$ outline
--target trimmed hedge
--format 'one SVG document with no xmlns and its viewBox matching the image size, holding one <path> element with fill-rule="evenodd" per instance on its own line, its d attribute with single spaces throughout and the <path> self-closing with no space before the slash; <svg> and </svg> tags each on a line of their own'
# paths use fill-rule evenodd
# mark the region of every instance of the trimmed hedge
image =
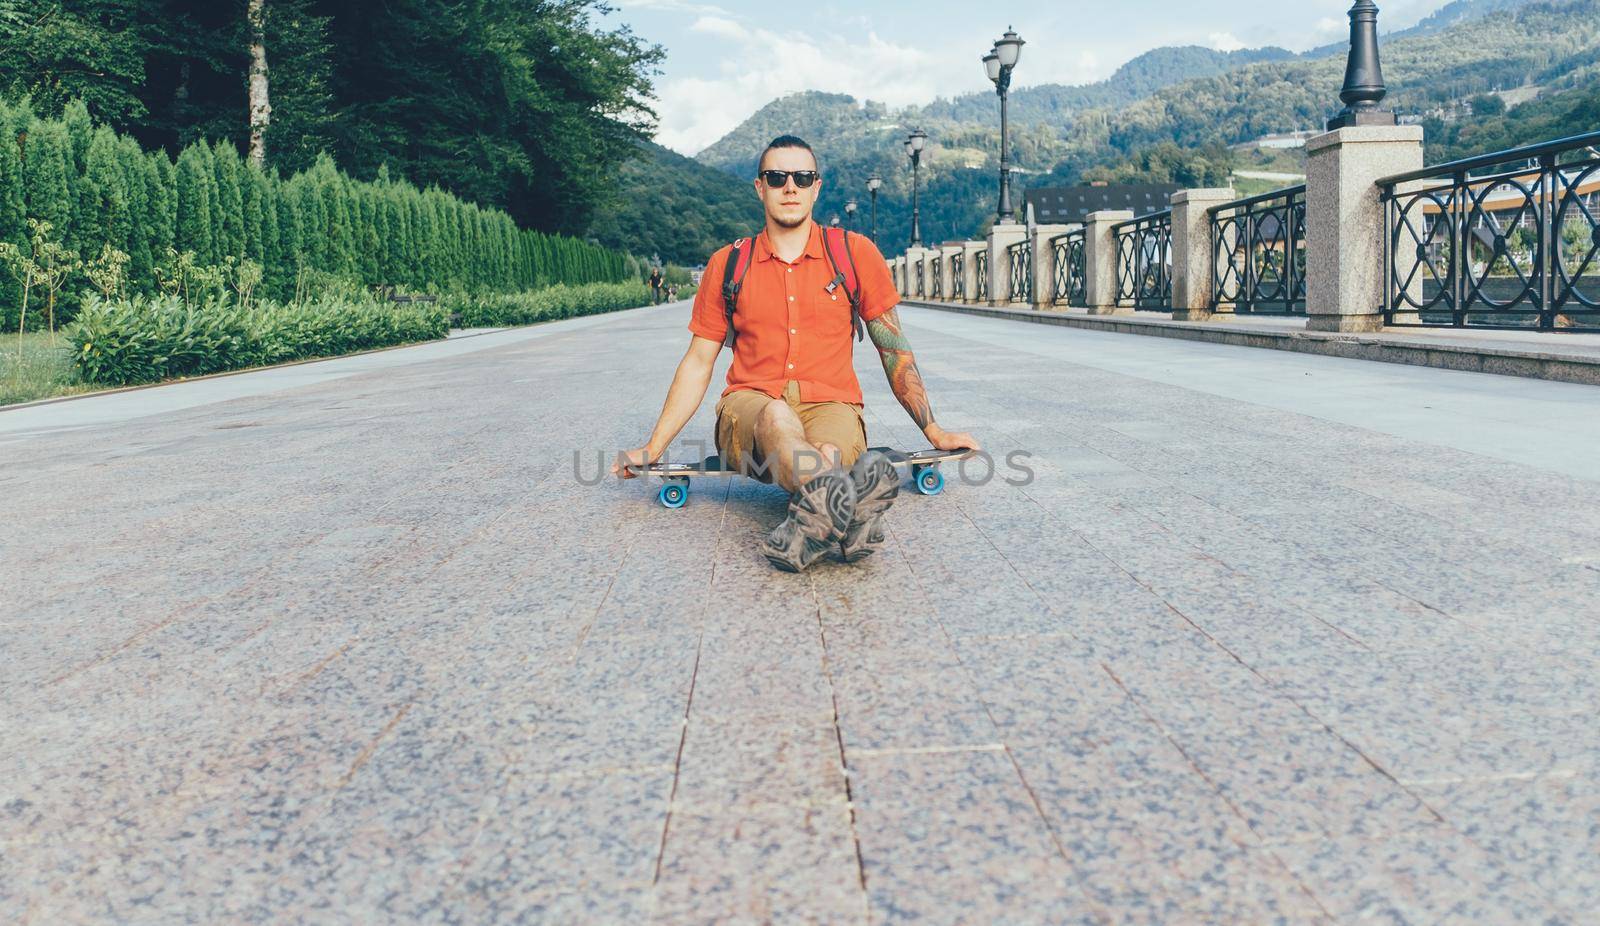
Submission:
<svg viewBox="0 0 1600 926">
<path fill-rule="evenodd" d="M 156 296 L 159 272 L 170 277 L 175 254 L 188 253 L 197 267 L 221 267 L 247 259 L 262 266 L 261 295 L 285 301 L 319 291 L 324 279 L 395 285 L 413 290 L 517 292 L 559 283 L 578 284 L 627 280 L 640 272 L 637 260 L 624 253 L 570 237 L 520 229 L 508 214 L 467 202 L 437 188 L 420 189 L 380 168 L 372 180 L 354 180 L 323 155 L 308 170 L 285 177 L 250 166 L 231 144 L 194 142 L 172 159 L 162 150 L 145 151 L 132 137 L 94 123 L 82 103 L 69 104 L 60 118 L 40 118 L 26 104 L 0 101 L 0 239 L 27 248 L 27 217 L 50 220 L 54 239 L 89 261 L 107 245 L 128 254 L 126 283 L 131 295 Z M 0 268 L 0 323 L 15 331 L 21 288 L 11 274 Z M 74 276 L 62 292 L 58 318 L 76 308 L 82 279 Z"/>
<path fill-rule="evenodd" d="M 504 327 L 532 324 L 538 322 L 614 311 L 648 305 L 652 299 L 649 288 L 640 282 L 623 283 L 596 283 L 576 286 L 558 285 L 520 293 L 448 297 L 445 303 L 450 310 L 460 313 L 462 325 L 468 327 Z"/>
<path fill-rule="evenodd" d="M 448 313 L 440 305 L 425 303 L 396 303 L 354 299 L 282 304 L 263 301 L 245 308 L 228 299 L 187 305 L 176 296 L 106 301 L 90 295 L 75 322 L 64 333 L 72 348 L 72 358 L 83 380 L 102 385 L 131 385 L 357 351 L 445 337 L 448 331 Z"/>
</svg>

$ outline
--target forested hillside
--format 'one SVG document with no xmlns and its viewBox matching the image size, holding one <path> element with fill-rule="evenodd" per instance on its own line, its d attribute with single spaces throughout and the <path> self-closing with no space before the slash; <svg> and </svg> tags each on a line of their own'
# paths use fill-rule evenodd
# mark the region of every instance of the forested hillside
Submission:
<svg viewBox="0 0 1600 926">
<path fill-rule="evenodd" d="M 1225 177 L 1231 168 L 1258 166 L 1226 147 L 1266 134 L 1320 127 L 1340 105 L 1337 96 L 1345 65 L 1343 44 L 1318 57 L 1282 55 L 1268 49 L 1261 60 L 1188 49 L 1162 49 L 1136 60 L 1105 86 L 1033 88 L 1013 93 L 1013 113 L 1034 113 L 1013 123 L 1011 151 L 1017 185 L 1074 183 L 1086 177 L 1126 179 L 1152 168 L 1172 179 Z M 885 178 L 878 221 L 887 248 L 905 243 L 910 231 L 910 170 L 899 143 L 907 130 L 918 126 L 930 134 L 922 172 L 921 218 L 924 240 L 981 232 L 994 213 L 998 141 L 998 106 L 992 92 L 898 111 L 832 94 L 800 94 L 775 101 L 696 159 L 741 171 L 771 135 L 795 127 L 818 147 L 830 181 L 818 209 L 823 216 L 838 210 L 845 197 L 862 198 L 865 178 L 876 171 Z M 1466 102 L 1488 93 L 1515 89 L 1548 97 L 1600 84 L 1600 0 L 1460 0 L 1382 44 L 1390 106 L 1411 119 L 1430 119 L 1442 132 L 1456 120 L 1479 121 Z M 1536 132 L 1534 120 L 1517 121 L 1514 108 L 1503 132 L 1479 137 L 1509 138 L 1521 131 Z M 1074 109 L 1097 96 L 1132 99 Z M 1037 112 L 1053 108 L 1057 115 L 1041 120 Z M 1513 144 L 1545 136 L 1518 137 Z"/>
<path fill-rule="evenodd" d="M 753 166 L 749 178 L 738 178 L 649 142 L 644 144 L 641 158 L 623 163 L 616 180 L 617 195 L 599 210 L 589 232 L 598 243 L 645 257 L 659 256 L 663 261 L 692 266 L 704 261 L 707 255 L 728 242 L 761 229 L 763 213 L 752 186 Z"/>
</svg>

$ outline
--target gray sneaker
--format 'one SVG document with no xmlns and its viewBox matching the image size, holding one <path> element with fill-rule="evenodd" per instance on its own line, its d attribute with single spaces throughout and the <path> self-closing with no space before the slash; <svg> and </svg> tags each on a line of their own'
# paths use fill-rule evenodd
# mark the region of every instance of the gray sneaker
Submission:
<svg viewBox="0 0 1600 926">
<path fill-rule="evenodd" d="M 869 450 L 858 458 L 851 470 L 851 479 L 856 491 L 856 503 L 852 519 L 845 529 L 841 542 L 841 552 L 845 562 L 855 562 L 872 554 L 884 541 L 882 518 L 897 496 L 900 488 L 900 475 L 886 455 Z"/>
<path fill-rule="evenodd" d="M 772 564 L 782 570 L 793 572 L 802 571 L 838 544 L 854 513 L 856 498 L 855 483 L 843 470 L 834 469 L 815 476 L 794 493 L 789 503 L 787 518 L 769 534 L 762 550 Z"/>
</svg>

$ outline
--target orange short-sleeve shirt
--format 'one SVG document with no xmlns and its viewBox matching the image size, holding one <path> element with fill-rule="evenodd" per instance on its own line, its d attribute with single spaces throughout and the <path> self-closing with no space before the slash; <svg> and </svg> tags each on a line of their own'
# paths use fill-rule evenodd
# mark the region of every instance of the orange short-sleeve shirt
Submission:
<svg viewBox="0 0 1600 926">
<path fill-rule="evenodd" d="M 821 227 L 814 223 L 804 253 L 791 264 L 774 255 L 764 230 L 757 237 L 738 301 L 734 322 L 737 335 L 724 395 L 739 389 L 755 389 L 777 399 L 790 379 L 798 382 L 802 402 L 836 401 L 862 404 L 861 390 L 852 365 L 853 330 L 849 300 L 841 285 L 830 294 L 826 288 L 834 277 L 824 247 Z M 847 235 L 860 288 L 862 321 L 872 320 L 897 305 L 900 298 L 887 265 L 877 247 L 862 234 Z M 719 249 L 709 260 L 696 294 L 689 329 L 695 335 L 720 342 L 726 334 L 726 312 L 721 289 L 731 245 Z"/>
</svg>

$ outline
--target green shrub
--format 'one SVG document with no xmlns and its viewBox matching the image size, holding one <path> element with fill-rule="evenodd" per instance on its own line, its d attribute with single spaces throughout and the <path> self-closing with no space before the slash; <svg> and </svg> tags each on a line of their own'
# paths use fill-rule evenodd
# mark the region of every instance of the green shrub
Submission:
<svg viewBox="0 0 1600 926">
<path fill-rule="evenodd" d="M 649 288 L 638 282 L 621 283 L 593 283 L 573 286 L 556 285 L 520 293 L 502 294 L 459 295 L 447 297 L 443 303 L 450 311 L 458 313 L 464 327 L 506 327 L 632 308 L 650 304 Z"/>
<path fill-rule="evenodd" d="M 306 303 L 257 302 L 246 309 L 226 298 L 187 305 L 175 295 L 110 301 L 91 295 L 66 335 L 79 376 L 85 381 L 106 385 L 138 384 L 315 357 L 339 355 L 361 350 L 440 338 L 448 332 L 448 317 L 443 307 L 425 303 L 390 303 L 367 299 L 334 300 Z"/>
<path fill-rule="evenodd" d="M 108 245 L 129 255 L 127 284 L 131 292 L 153 296 L 159 291 L 157 271 L 170 251 L 191 253 L 195 267 L 220 267 L 246 257 L 263 266 L 262 295 L 282 300 L 307 301 L 306 281 L 328 278 L 354 281 L 357 286 L 396 285 L 419 291 L 429 288 L 513 292 L 560 283 L 573 285 L 629 279 L 630 255 L 571 237 L 519 228 L 508 214 L 469 203 L 437 188 L 420 189 L 382 170 L 374 181 L 358 181 L 339 171 L 330 157 L 319 157 L 310 169 L 285 177 L 249 166 L 229 143 L 193 142 L 173 160 L 160 149 L 144 155 L 135 139 L 94 125 L 83 105 L 71 106 L 61 118 L 39 118 L 25 101 L 14 106 L 0 100 L 0 242 L 27 244 L 27 217 L 49 221 L 62 245 L 88 259 Z M 20 288 L 0 279 L 0 322 L 11 328 L 20 311 Z M 75 275 L 57 294 L 57 317 L 71 316 L 83 281 Z"/>
</svg>

